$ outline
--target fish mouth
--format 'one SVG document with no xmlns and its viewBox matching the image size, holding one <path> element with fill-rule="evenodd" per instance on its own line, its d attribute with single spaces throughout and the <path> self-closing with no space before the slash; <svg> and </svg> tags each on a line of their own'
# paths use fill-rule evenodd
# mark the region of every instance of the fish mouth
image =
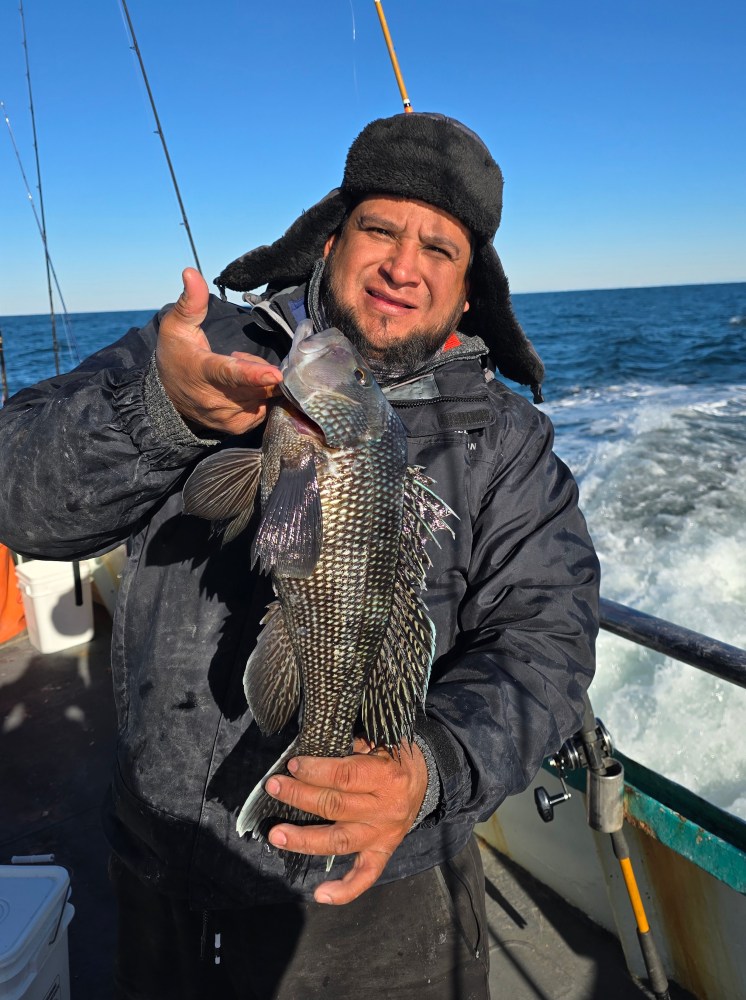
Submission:
<svg viewBox="0 0 746 1000">
<path fill-rule="evenodd" d="M 289 414 L 299 413 L 304 415 L 304 419 L 306 419 L 302 407 L 292 393 L 285 381 L 283 381 L 277 386 L 286 400 L 279 400 Z"/>
<path fill-rule="evenodd" d="M 325 444 L 325 436 L 321 427 L 304 412 L 287 388 L 284 383 L 280 383 L 280 388 L 286 399 L 278 399 L 277 403 L 283 408 L 298 433 L 314 438 Z"/>
</svg>

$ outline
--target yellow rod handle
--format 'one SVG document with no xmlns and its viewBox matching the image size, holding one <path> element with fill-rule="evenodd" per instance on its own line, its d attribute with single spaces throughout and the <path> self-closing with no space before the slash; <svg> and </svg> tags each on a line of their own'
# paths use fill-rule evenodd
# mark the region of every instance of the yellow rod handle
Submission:
<svg viewBox="0 0 746 1000">
<path fill-rule="evenodd" d="M 406 89 L 392 41 L 381 2 L 381 0 L 374 0 L 379 19 L 390 58 L 402 99 L 405 113 L 411 113 L 413 110 Z"/>
<path fill-rule="evenodd" d="M 619 861 L 622 872 L 639 931 L 644 934 L 649 932 L 649 926 L 631 863 L 629 858 L 621 858 Z"/>
</svg>

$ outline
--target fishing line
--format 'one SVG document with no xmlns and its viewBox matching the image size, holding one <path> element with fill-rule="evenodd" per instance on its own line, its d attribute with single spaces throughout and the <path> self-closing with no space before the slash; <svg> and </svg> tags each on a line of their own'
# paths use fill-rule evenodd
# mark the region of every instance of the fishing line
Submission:
<svg viewBox="0 0 746 1000">
<path fill-rule="evenodd" d="M 352 37 L 354 43 L 356 40 L 356 29 L 354 7 L 352 1 L 353 0 L 349 0 L 351 13 L 352 23 Z"/>
<path fill-rule="evenodd" d="M 67 308 L 47 245 L 45 231 L 37 210 L 13 131 L 4 101 L 0 101 L 0 110 L 4 118 L 25 188 L 28 201 L 32 210 L 45 252 L 48 268 L 54 283 L 62 309 L 62 317 L 68 353 L 79 364 L 80 357 L 71 322 Z M 58 375 L 60 370 L 58 363 L 56 369 Z M 56 344 L 56 335 L 52 341 Z M 57 363 L 57 355 L 54 355 Z"/>
<path fill-rule="evenodd" d="M 356 26 L 353 0 L 349 0 L 352 22 L 353 59 L 353 80 L 356 98 L 359 104 L 359 94 L 357 77 L 356 64 L 355 41 L 356 43 Z"/>
</svg>

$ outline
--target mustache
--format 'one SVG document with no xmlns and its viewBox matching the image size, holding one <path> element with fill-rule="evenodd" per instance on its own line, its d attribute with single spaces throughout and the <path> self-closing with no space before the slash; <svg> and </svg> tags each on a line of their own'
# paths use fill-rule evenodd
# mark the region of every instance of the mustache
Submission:
<svg viewBox="0 0 746 1000">
<path fill-rule="evenodd" d="M 436 354 L 442 347 L 449 335 L 456 329 L 463 314 L 465 299 L 465 294 L 444 322 L 436 328 L 415 327 L 402 339 L 395 340 L 383 346 L 372 344 L 359 322 L 354 307 L 343 304 L 334 259 L 334 246 L 328 255 L 321 279 L 320 298 L 327 324 L 341 330 L 366 360 L 378 367 L 396 369 L 398 374 L 403 374 L 416 370 Z M 385 335 L 390 319 L 383 315 L 378 322 Z"/>
</svg>

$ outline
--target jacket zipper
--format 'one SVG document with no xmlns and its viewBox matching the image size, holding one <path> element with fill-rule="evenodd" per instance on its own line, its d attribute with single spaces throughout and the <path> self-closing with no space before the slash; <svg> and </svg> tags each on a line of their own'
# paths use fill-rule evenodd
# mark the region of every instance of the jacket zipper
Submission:
<svg viewBox="0 0 746 1000">
<path fill-rule="evenodd" d="M 409 400 L 390 400 L 391 405 L 395 408 L 412 408 L 420 406 L 424 406 L 442 402 L 479 402 L 488 403 L 489 397 L 484 394 L 462 396 L 448 395 L 433 397 L 425 399 Z"/>
</svg>

